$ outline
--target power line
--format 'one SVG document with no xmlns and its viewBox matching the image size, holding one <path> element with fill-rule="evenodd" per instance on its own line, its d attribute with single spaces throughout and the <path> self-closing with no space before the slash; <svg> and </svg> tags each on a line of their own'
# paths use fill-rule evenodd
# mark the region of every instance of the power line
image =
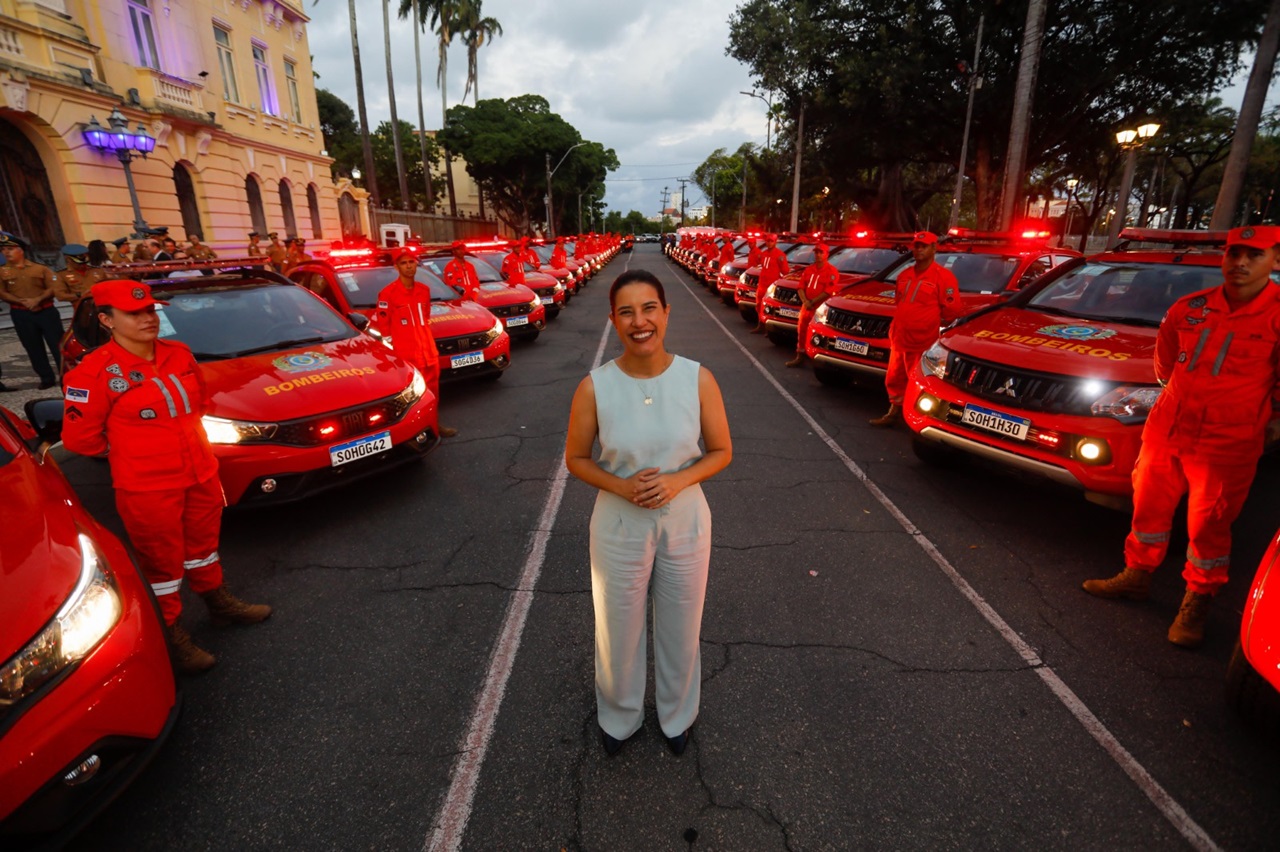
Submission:
<svg viewBox="0 0 1280 852">
<path fill-rule="evenodd" d="M 619 168 L 637 168 L 660 167 L 671 167 L 687 165 L 698 165 L 698 162 L 689 162 L 685 163 L 650 164 L 643 165 L 629 164 L 622 164 Z"/>
<path fill-rule="evenodd" d="M 638 178 L 605 178 L 605 182 L 642 182 L 668 180 L 679 180 L 679 176 L 668 176 L 664 177 Z"/>
</svg>

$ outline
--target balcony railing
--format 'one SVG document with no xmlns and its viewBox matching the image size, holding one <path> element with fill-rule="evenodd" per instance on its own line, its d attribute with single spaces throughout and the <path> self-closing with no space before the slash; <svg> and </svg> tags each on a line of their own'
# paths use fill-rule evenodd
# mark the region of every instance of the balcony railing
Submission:
<svg viewBox="0 0 1280 852">
<path fill-rule="evenodd" d="M 191 82 L 153 69 L 138 68 L 138 75 L 140 95 L 144 101 L 150 99 L 160 106 L 167 106 L 194 113 L 205 113 L 201 87 Z"/>
<path fill-rule="evenodd" d="M 16 57 L 24 56 L 20 37 L 18 32 L 9 28 L 0 26 L 0 54 Z"/>
</svg>

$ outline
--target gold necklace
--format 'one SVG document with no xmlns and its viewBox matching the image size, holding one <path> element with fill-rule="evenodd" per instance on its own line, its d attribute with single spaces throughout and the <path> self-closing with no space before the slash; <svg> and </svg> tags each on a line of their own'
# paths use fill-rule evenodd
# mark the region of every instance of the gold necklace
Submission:
<svg viewBox="0 0 1280 852">
<path fill-rule="evenodd" d="M 649 406 L 653 404 L 653 392 L 643 380 L 636 379 L 637 383 L 640 387 L 641 391 L 644 395 L 644 405 Z"/>
</svg>

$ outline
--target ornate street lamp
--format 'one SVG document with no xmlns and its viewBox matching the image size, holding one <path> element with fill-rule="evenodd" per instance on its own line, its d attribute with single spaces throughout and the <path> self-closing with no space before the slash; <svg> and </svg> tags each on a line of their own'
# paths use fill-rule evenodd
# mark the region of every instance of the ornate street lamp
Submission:
<svg viewBox="0 0 1280 852">
<path fill-rule="evenodd" d="M 140 122 L 135 132 L 129 132 L 127 118 L 116 107 L 107 118 L 109 128 L 104 128 L 93 115 L 82 130 L 85 143 L 99 152 L 113 152 L 122 164 L 133 208 L 134 216 L 132 239 L 137 240 L 151 236 L 150 229 L 143 218 L 131 170 L 131 162 L 136 155 L 144 158 L 155 149 L 156 139 L 149 134 Z"/>
<path fill-rule="evenodd" d="M 1117 144 L 1126 152 L 1126 163 L 1117 204 L 1118 211 L 1110 226 L 1107 244 L 1107 250 L 1113 249 L 1119 242 L 1119 233 L 1123 226 L 1129 205 L 1129 196 L 1132 190 L 1138 150 L 1159 131 L 1161 124 L 1149 122 L 1139 126 L 1136 130 L 1124 129 L 1116 133 Z"/>
<path fill-rule="evenodd" d="M 1069 178 L 1066 182 L 1068 191 L 1066 221 L 1060 245 L 1069 246 L 1069 242 L 1071 235 L 1071 228 L 1073 217 L 1073 198 L 1079 182 L 1077 178 Z"/>
</svg>

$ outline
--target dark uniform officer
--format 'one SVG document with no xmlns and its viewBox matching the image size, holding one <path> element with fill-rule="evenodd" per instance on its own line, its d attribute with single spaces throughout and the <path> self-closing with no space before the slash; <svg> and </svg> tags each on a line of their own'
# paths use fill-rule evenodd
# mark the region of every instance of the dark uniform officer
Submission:
<svg viewBox="0 0 1280 852">
<path fill-rule="evenodd" d="M 256 230 L 248 233 L 249 242 L 247 249 L 247 256 L 252 257 L 256 257 L 263 256 L 264 252 L 260 244 L 260 235 Z"/>
<path fill-rule="evenodd" d="M 89 251 L 87 247 L 79 244 L 70 244 L 63 247 L 62 253 L 66 261 L 66 269 L 55 274 L 54 285 L 54 295 L 58 300 L 76 304 L 86 295 L 94 284 L 108 276 L 104 269 L 92 267 L 88 264 Z"/>
<path fill-rule="evenodd" d="M 126 264 L 132 262 L 129 239 L 128 237 L 122 237 L 112 241 L 112 244 L 115 248 L 110 257 L 111 264 Z"/>
<path fill-rule="evenodd" d="M 283 272 L 286 263 L 287 251 L 284 245 L 281 244 L 277 232 L 269 232 L 268 237 L 271 241 L 266 251 L 267 256 L 274 270 L 278 272 Z"/>
<path fill-rule="evenodd" d="M 216 252 L 208 246 L 202 243 L 202 235 L 198 233 L 193 233 L 189 235 L 190 245 L 185 251 L 187 257 L 192 260 L 199 261 L 212 260 L 217 258 Z"/>
<path fill-rule="evenodd" d="M 40 379 L 40 389 L 52 388 L 57 382 L 57 371 L 61 370 L 60 341 L 63 331 L 59 314 L 54 306 L 54 273 L 49 267 L 27 260 L 24 244 L 11 234 L 0 232 L 0 250 L 5 255 L 6 265 L 0 268 L 0 298 L 10 304 L 14 329 L 27 354 L 31 364 Z M 46 347 L 53 357 L 52 367 L 46 353 Z"/>
</svg>

